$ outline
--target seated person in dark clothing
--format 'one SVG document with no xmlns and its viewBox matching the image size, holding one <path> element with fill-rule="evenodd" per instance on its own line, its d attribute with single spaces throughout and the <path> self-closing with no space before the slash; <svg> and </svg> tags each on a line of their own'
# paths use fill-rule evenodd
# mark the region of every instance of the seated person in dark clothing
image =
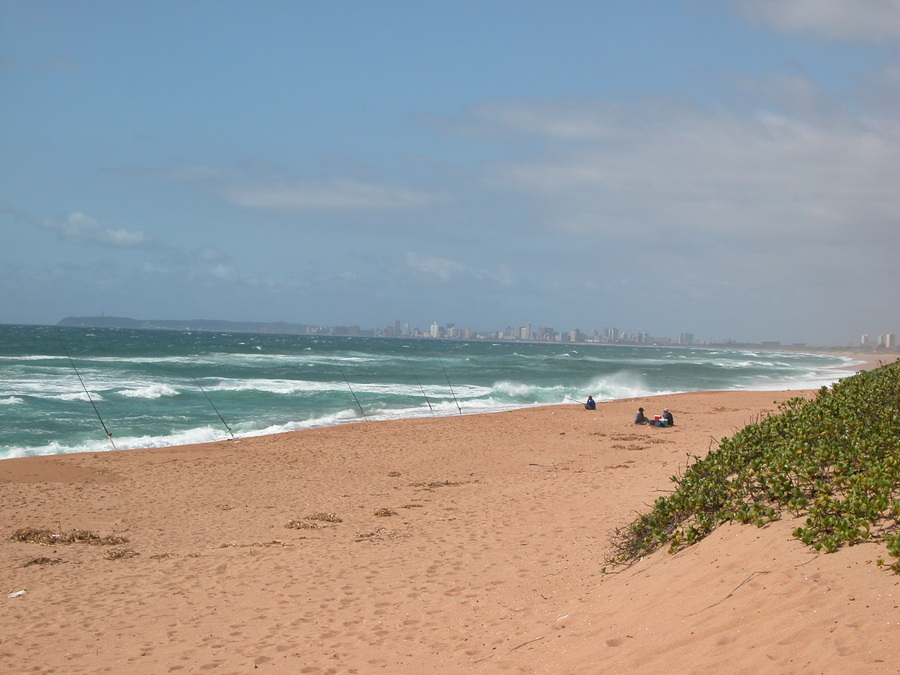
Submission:
<svg viewBox="0 0 900 675">
<path fill-rule="evenodd" d="M 634 420 L 634 424 L 646 424 L 650 421 L 645 417 L 643 408 L 639 408 L 635 416 Z"/>
<path fill-rule="evenodd" d="M 674 426 L 674 419 L 672 414 L 667 407 L 666 409 L 663 410 L 662 418 L 667 422 L 667 426 Z"/>
<path fill-rule="evenodd" d="M 595 410 L 596 408 L 596 404 L 592 396 L 590 395 L 589 395 L 585 404 L 585 408 L 589 410 Z"/>
</svg>

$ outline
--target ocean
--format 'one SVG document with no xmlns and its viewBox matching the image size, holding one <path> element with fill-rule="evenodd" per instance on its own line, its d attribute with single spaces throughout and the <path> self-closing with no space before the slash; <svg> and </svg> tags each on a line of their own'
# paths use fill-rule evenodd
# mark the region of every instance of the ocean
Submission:
<svg viewBox="0 0 900 675">
<path fill-rule="evenodd" d="M 0 458 L 169 446 L 267 434 L 362 421 L 481 413 L 542 405 L 583 403 L 589 393 L 598 401 L 703 390 L 765 390 L 817 388 L 855 373 L 854 362 L 834 355 L 702 348 L 403 339 L 76 328 L 0 325 Z"/>
</svg>

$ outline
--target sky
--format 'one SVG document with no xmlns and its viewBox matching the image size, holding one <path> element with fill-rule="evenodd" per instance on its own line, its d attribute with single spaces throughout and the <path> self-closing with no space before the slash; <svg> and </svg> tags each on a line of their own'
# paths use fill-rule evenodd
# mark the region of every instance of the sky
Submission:
<svg viewBox="0 0 900 675">
<path fill-rule="evenodd" d="M 141 319 L 211 319 L 377 327 L 400 321 L 426 329 L 434 322 L 485 331 L 529 324 L 563 330 L 604 328 L 672 337 L 691 332 L 697 340 L 855 345 L 862 334 L 900 333 L 900 0 L 391 1 L 92 1 L 0 0 L 0 323 L 53 324 L 67 316 L 124 316 Z"/>
</svg>

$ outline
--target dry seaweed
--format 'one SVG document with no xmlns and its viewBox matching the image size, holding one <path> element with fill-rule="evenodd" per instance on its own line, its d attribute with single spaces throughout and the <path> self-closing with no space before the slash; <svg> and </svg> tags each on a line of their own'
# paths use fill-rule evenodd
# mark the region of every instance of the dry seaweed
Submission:
<svg viewBox="0 0 900 675">
<path fill-rule="evenodd" d="M 328 526 L 321 523 L 342 523 L 341 518 L 332 513 L 315 513 L 301 520 L 291 519 L 284 527 L 291 529 L 319 529 Z M 308 521 L 320 521 L 318 522 L 306 522 Z"/>
<path fill-rule="evenodd" d="M 38 557 L 30 560 L 24 563 L 22 567 L 27 567 L 35 565 L 47 565 L 58 564 L 64 562 L 61 558 Z"/>
<path fill-rule="evenodd" d="M 318 529 L 326 527 L 325 525 L 298 520 L 290 520 L 285 526 L 286 528 L 291 529 Z"/>
<path fill-rule="evenodd" d="M 241 544 L 234 542 L 224 543 L 216 547 L 221 549 L 228 548 L 256 548 L 274 546 L 285 546 L 284 542 L 281 540 L 273 540 L 266 542 L 256 542 L 248 544 Z"/>
<path fill-rule="evenodd" d="M 121 548 L 117 547 L 109 550 L 103 556 L 108 560 L 112 560 L 132 558 L 139 555 L 139 553 L 130 548 Z"/>
<path fill-rule="evenodd" d="M 29 528 L 17 529 L 10 538 L 14 541 L 47 545 L 82 543 L 93 545 L 112 546 L 127 543 L 129 539 L 120 535 L 110 535 L 103 537 L 93 532 L 86 530 L 73 530 L 66 532 L 54 532 L 49 529 Z"/>
<path fill-rule="evenodd" d="M 435 482 L 421 483 L 415 483 L 410 486 L 415 487 L 426 489 L 433 489 L 443 487 L 453 487 L 460 486 L 466 484 L 465 482 L 443 481 L 433 481 Z"/>
<path fill-rule="evenodd" d="M 306 517 L 307 520 L 311 520 L 327 522 L 338 523 L 342 522 L 342 519 L 333 513 L 316 513 Z"/>
</svg>

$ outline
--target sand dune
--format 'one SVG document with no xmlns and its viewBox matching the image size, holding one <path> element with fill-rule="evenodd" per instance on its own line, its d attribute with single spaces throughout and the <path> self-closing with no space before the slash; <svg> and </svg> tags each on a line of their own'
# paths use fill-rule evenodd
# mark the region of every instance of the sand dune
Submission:
<svg viewBox="0 0 900 675">
<path fill-rule="evenodd" d="M 0 671 L 12 673 L 251 673 L 612 673 L 617 672 L 880 673 L 900 671 L 900 580 L 874 561 L 886 555 L 883 544 L 864 544 L 823 556 L 791 538 L 792 523 L 722 527 L 701 544 L 674 555 L 659 552 L 626 569 L 603 569 L 608 534 L 662 494 L 690 455 L 699 455 L 796 392 L 711 392 L 603 403 L 593 412 L 577 406 L 545 407 L 498 414 L 358 424 L 199 446 L 6 460 L 0 462 L 0 561 L 6 594 L 26 590 L 20 597 L 0 596 Z M 27 527 L 124 535 L 129 541 L 115 546 L 13 542 L 12 532 Z M 635 427 L 630 421 L 638 404 L 655 413 L 667 405 L 677 417 L 674 429 Z"/>
</svg>

